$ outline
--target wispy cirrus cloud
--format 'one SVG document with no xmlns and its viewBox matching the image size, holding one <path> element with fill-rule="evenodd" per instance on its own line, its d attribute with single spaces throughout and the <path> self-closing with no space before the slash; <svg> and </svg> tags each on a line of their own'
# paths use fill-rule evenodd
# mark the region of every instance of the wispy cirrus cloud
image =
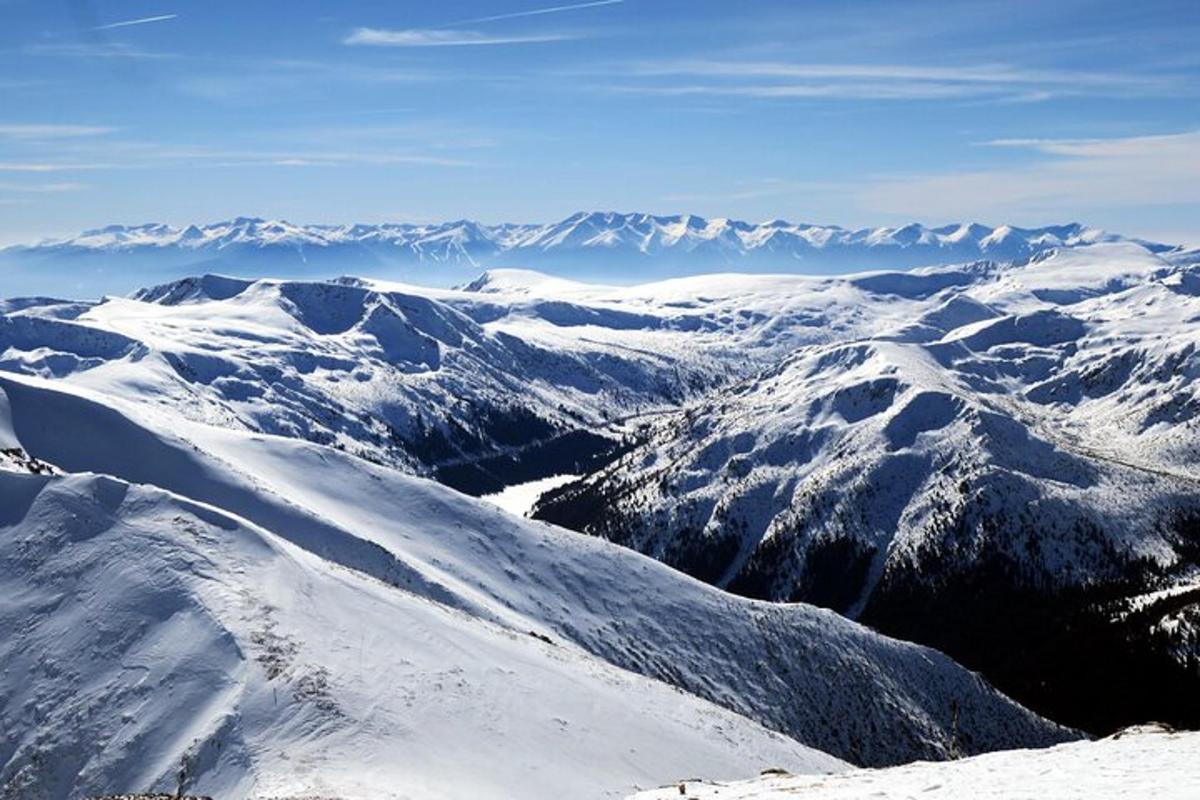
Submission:
<svg viewBox="0 0 1200 800">
<path fill-rule="evenodd" d="M 902 213 L 917 209 L 930 216 L 959 217 L 964 215 L 1032 219 L 1065 208 L 1083 209 L 1131 207 L 1137 205 L 1200 204 L 1200 130 L 1176 133 L 1103 139 L 1002 139 L 981 143 L 990 146 L 1020 148 L 1045 157 L 1025 166 L 928 174 L 882 176 L 855 189 L 862 208 L 885 213 Z"/>
<path fill-rule="evenodd" d="M 685 75 L 714 77 L 804 79 L 876 79 L 999 84 L 1030 83 L 1144 83 L 1145 79 L 1114 73 L 1024 68 L 1007 64 L 984 64 L 953 66 L 925 66 L 904 64 L 842 63 L 798 63 L 770 61 L 679 60 L 658 62 L 641 62 L 630 65 L 631 73 L 643 75 Z"/>
<path fill-rule="evenodd" d="M 331 60 L 289 59 L 268 58 L 243 61 L 230 64 L 231 70 L 183 75 L 176 84 L 183 93 L 210 101 L 244 105 L 279 96 L 283 93 L 310 90 L 314 87 L 329 84 L 405 84 L 434 81 L 446 77 L 435 72 L 404 67 L 382 67 Z M 318 113 L 338 117 L 352 112 L 326 110 Z"/>
<path fill-rule="evenodd" d="M 452 22 L 449 26 L 478 24 L 515 19 L 584 10 L 622 4 L 625 0 L 594 0 L 590 2 L 585 2 L 566 5 L 560 5 L 474 18 Z"/>
<path fill-rule="evenodd" d="M 1168 75 L 1147 75 L 1113 72 L 1032 68 L 1000 63 L 935 66 L 894 63 L 813 63 L 703 59 L 634 62 L 620 66 L 612 73 L 625 78 L 627 83 L 606 87 L 615 91 L 673 96 L 696 96 L 770 98 L 925 99 L 962 98 L 983 98 L 1006 102 L 1041 102 L 1058 96 L 1088 94 L 1101 95 L 1165 94 L 1194 91 Z"/>
<path fill-rule="evenodd" d="M 44 173 L 67 172 L 103 169 L 109 165 L 101 164 L 59 163 L 50 162 L 0 162 L 0 173 Z"/>
<path fill-rule="evenodd" d="M 522 35 L 492 35 L 470 30 L 446 29 L 420 29 L 394 30 L 359 27 L 343 40 L 343 44 L 355 46 L 402 47 L 442 47 L 489 46 L 557 42 L 580 38 L 576 35 L 561 33 L 545 33 Z"/>
<path fill-rule="evenodd" d="M 178 18 L 178 14 L 164 14 L 115 22 L 101 25 L 94 27 L 93 30 L 102 31 L 162 22 L 173 20 Z"/>
<path fill-rule="evenodd" d="M 465 167 L 476 166 L 474 162 L 466 160 L 418 153 L 395 153 L 313 152 L 298 154 L 266 154 L 246 160 L 221 161 L 214 165 L 235 167 L 246 166 L 317 167 L 361 166 L 422 166 L 445 167 Z"/>
<path fill-rule="evenodd" d="M 1200 131 L 1103 139 L 1055 139 L 1033 138 L 999 139 L 982 142 L 984 146 L 1026 149 L 1046 154 L 1082 158 L 1176 158 L 1186 162 L 1200 158 Z"/>
<path fill-rule="evenodd" d="M 14 192 L 25 194 L 53 194 L 80 191 L 89 187 L 85 184 L 74 182 L 59 182 L 27 184 L 8 182 L 0 182 L 0 191 Z"/>
<path fill-rule="evenodd" d="M 127 141 L 86 142 L 79 139 L 79 146 L 55 146 L 55 155 L 74 161 L 54 161 L 48 154 L 39 161 L 17 162 L 0 162 L 0 173 L 39 173 L 85 171 L 150 170 L 168 167 L 234 168 L 255 167 L 320 167 L 401 166 L 454 168 L 476 166 L 476 162 L 430 148 L 422 148 L 415 143 L 409 146 L 382 141 L 365 143 L 355 149 L 309 146 L 300 143 L 282 144 L 277 147 L 225 147 L 200 144 Z"/>
<path fill-rule="evenodd" d="M 403 47 L 446 47 L 491 46 L 559 42 L 582 38 L 578 33 L 542 32 L 518 34 L 492 34 L 461 27 L 482 25 L 503 21 L 580 11 L 623 4 L 624 0 L 592 0 L 586 2 L 549 6 L 466 19 L 428 28 L 412 29 L 390 29 L 371 27 L 358 27 L 342 40 L 343 44 L 356 46 Z"/>
<path fill-rule="evenodd" d="M 37 140 L 71 138 L 99 136 L 116 132 L 116 128 L 104 126 L 61 124 L 8 124 L 0 123 L 0 138 L 24 140 Z"/>
<path fill-rule="evenodd" d="M 780 85 L 762 84 L 717 85 L 693 84 L 659 86 L 637 85 L 618 85 L 604 87 L 610 91 L 619 93 L 653 95 L 667 97 L 711 97 L 777 99 L 829 98 L 895 100 L 963 98 L 977 96 L 978 92 L 961 85 L 924 82 L 916 84 L 905 84 L 889 82 L 838 82 L 834 83 L 796 83 Z"/>
<path fill-rule="evenodd" d="M 25 47 L 23 51 L 31 55 L 66 58 L 127 60 L 131 61 L 144 60 L 166 60 L 179 58 L 178 54 L 140 49 L 123 42 L 106 41 L 94 42 L 60 42 L 38 43 Z"/>
</svg>

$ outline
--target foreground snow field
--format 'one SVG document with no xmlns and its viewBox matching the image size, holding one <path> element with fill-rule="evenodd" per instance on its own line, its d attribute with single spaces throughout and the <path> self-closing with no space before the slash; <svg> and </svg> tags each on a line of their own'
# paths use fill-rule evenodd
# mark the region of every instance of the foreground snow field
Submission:
<svg viewBox="0 0 1200 800">
<path fill-rule="evenodd" d="M 971 751 L 1063 741 L 1075 735 L 1029 713 L 935 651 L 882 638 L 828 611 L 736 599 L 614 545 L 515 517 L 490 504 L 314 444 L 182 422 L 166 413 L 37 379 L 0 376 L 0 448 L 13 453 L 0 480 L 0 796 L 62 798 L 119 790 L 175 790 L 181 768 L 192 792 L 227 798 L 323 795 L 368 800 L 384 797 L 611 797 L 684 774 L 739 776 L 773 765 L 799 771 L 836 771 L 843 763 L 813 747 L 864 763 L 896 763 L 916 757 L 943 757 L 956 740 Z M 67 474 L 33 474 L 42 461 Z"/>
<path fill-rule="evenodd" d="M 859 800 L 866 797 L 881 800 L 961 800 L 966 797 L 987 800 L 1195 800 L 1200 789 L 1200 733 L 1172 733 L 1149 728 L 1134 729 L 1105 740 L 1067 744 L 1043 750 L 1024 750 L 994 753 L 952 762 L 913 764 L 881 770 L 855 770 L 829 776 L 776 776 L 729 784 L 686 782 L 683 794 L 677 785 L 636 795 L 636 800 L 678 800 L 681 796 L 698 800 Z"/>
<path fill-rule="evenodd" d="M 736 775 L 776 763 L 800 772 L 838 770 L 843 763 L 661 683 L 620 670 L 579 650 L 472 617 L 327 562 L 220 511 L 150 488 L 92 475 L 50 480 L 0 473 L 5 518 L 22 512 L 25 520 L 2 530 L 0 587 L 0 662 L 4 670 L 1 796 L 8 798 L 71 798 L 115 790 L 174 789 L 178 769 L 187 769 L 186 789 L 220 798 L 314 796 L 369 800 L 400 798 L 610 797 L 681 772 Z"/>
</svg>

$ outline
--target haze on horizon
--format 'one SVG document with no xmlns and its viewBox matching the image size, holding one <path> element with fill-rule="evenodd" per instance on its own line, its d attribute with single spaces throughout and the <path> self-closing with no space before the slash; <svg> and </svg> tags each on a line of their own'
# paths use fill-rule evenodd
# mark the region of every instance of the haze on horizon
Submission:
<svg viewBox="0 0 1200 800">
<path fill-rule="evenodd" d="M 712 0 L 602 0 L 590 2 L 398 2 L 188 3 L 172 0 L 0 0 L 0 245 L 120 222 L 204 222 L 244 215 L 330 223 L 459 219 L 525 222 L 557 220 L 576 210 L 606 209 L 832 223 L 851 226 L 972 220 L 1033 226 L 1074 220 L 1160 241 L 1200 244 L 1200 58 L 1196 54 L 1200 9 L 1194 2 L 974 2 L 961 4 L 862 2 L 846 8 L 773 0 L 736 7 Z"/>
</svg>

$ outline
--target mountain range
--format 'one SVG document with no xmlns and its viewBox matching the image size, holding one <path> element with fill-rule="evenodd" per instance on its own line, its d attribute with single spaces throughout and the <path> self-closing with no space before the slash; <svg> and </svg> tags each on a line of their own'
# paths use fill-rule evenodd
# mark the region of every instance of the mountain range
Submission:
<svg viewBox="0 0 1200 800">
<path fill-rule="evenodd" d="M 468 774 L 477 797 L 618 797 L 685 776 L 742 778 L 768 767 L 813 774 L 1064 742 L 1152 718 L 1200 725 L 1200 518 L 1196 324 L 1200 317 L 1200 261 L 1194 253 L 1118 240 L 1063 244 L 1019 258 L 847 275 L 702 275 L 627 286 L 585 283 L 526 270 L 489 270 L 451 290 L 367 277 L 304 281 L 201 274 L 98 300 L 0 299 L 0 596 L 0 796 L 70 798 L 108 791 L 186 791 L 223 797 L 370 797 L 385 791 L 458 798 Z M 471 496 L 554 478 L 525 520 Z"/>
<path fill-rule="evenodd" d="M 164 224 L 114 225 L 84 232 L 77 236 L 0 249 L 0 260 L 11 293 L 24 293 L 46 283 L 46 271 L 53 271 L 80 296 L 128 292 L 140 286 L 207 271 L 250 277 L 325 278 L 349 274 L 445 286 L 465 282 L 484 269 L 502 267 L 536 268 L 566 277 L 623 283 L 709 272 L 736 271 L 824 274 L 879 269 L 898 269 L 985 259 L 1012 262 L 1050 249 L 1123 239 L 1077 223 L 1036 228 L 955 224 L 932 228 L 918 225 L 853 229 L 774 220 L 760 223 L 688 215 L 658 216 L 643 213 L 579 212 L 555 223 L 486 225 L 466 220 L 425 224 L 298 225 L 283 221 L 243 217 L 213 224 L 176 227 Z M 1172 249 L 1166 245 L 1141 242 L 1156 253 Z"/>
</svg>

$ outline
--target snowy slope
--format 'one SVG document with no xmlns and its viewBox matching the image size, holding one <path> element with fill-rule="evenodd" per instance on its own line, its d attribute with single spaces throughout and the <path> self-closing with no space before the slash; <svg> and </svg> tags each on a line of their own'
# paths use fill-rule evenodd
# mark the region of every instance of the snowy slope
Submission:
<svg viewBox="0 0 1200 800">
<path fill-rule="evenodd" d="M 1057 718 L 1101 730 L 1150 718 L 1200 723 L 1195 663 L 1200 654 L 1200 610 L 1194 584 L 1200 572 L 1200 401 L 1196 387 L 1200 270 L 1168 263 L 1136 245 L 1112 244 L 1059 252 L 1021 265 L 986 268 L 964 283 L 949 279 L 946 270 L 848 280 L 893 294 L 901 317 L 873 316 L 873 332 L 800 347 L 774 367 L 672 415 L 659 416 L 642 444 L 588 479 L 558 490 L 543 502 L 537 515 L 636 548 L 706 580 L 750 596 L 819 603 L 897 635 L 935 645 L 985 673 L 1023 701 Z M 1112 680 L 1132 686 L 1118 701 L 1100 702 Z"/>
<path fill-rule="evenodd" d="M 0 496 L 5 497 L 0 583 L 6 601 L 0 609 L 0 663 L 4 665 L 0 789 L 4 797 L 55 798 L 149 789 L 175 791 L 180 768 L 186 769 L 185 789 L 223 798 L 323 795 L 344 798 L 604 797 L 700 769 L 733 776 L 759 765 L 783 764 L 798 771 L 836 771 L 841 763 L 660 683 L 622 671 L 592 656 L 470 617 L 331 564 L 235 517 L 157 490 L 90 474 L 51 479 L 0 473 Z"/>
<path fill-rule="evenodd" d="M 959 740 L 971 752 L 1065 740 L 1072 735 L 1020 708 L 938 653 L 878 636 L 827 611 L 749 602 L 721 593 L 624 549 L 508 515 L 491 505 L 318 445 L 180 422 L 168 414 L 26 378 L 0 377 L 6 417 L 0 427 L 26 453 L 71 474 L 62 477 L 1 474 L 0 560 L 4 561 L 3 664 L 0 785 L 70 797 L 75 776 L 89 788 L 168 787 L 185 752 L 194 764 L 195 788 L 226 797 L 334 791 L 338 797 L 366 797 L 371 788 L 448 798 L 472 788 L 482 796 L 596 796 L 713 768 L 733 776 L 773 763 L 825 770 L 837 764 L 794 740 L 872 765 L 945 755 L 951 743 L 951 705 L 960 701 Z M 410 752 L 389 773 L 356 779 L 378 753 Z M 796 738 L 770 734 L 747 717 Z"/>
<path fill-rule="evenodd" d="M 686 782 L 685 797 L 710 800 L 853 800 L 865 797 L 896 800 L 919 797 L 935 800 L 958 800 L 967 796 L 984 800 L 1026 797 L 1048 800 L 1123 800 L 1130 797 L 1164 800 L 1191 800 L 1200 782 L 1200 734 L 1169 732 L 1153 728 L 1133 729 L 1104 740 L 1063 745 L 1045 750 L 995 753 L 948 763 L 919 763 L 882 770 L 857 770 L 827 777 L 775 776 L 731 784 Z M 677 785 L 636 795 L 637 800 L 673 800 L 681 795 Z"/>
<path fill-rule="evenodd" d="M 435 224 L 307 225 L 245 217 L 201 226 L 174 227 L 162 224 L 113 225 L 64 239 L 0 250 L 0 264 L 8 267 L 11 291 L 30 292 L 47 269 L 60 273 L 92 295 L 125 291 L 207 269 L 247 276 L 329 277 L 349 273 L 448 285 L 471 279 L 482 267 L 537 267 L 565 275 L 622 282 L 726 270 L 827 273 L 883 268 L 895 269 L 987 259 L 1007 261 L 1026 258 L 1052 248 L 1070 247 L 1121 238 L 1077 224 L 1030 229 L 963 224 L 929 228 L 916 224 L 855 230 L 774 220 L 762 224 L 693 216 L 580 212 L 556 223 L 488 226 L 463 220 Z"/>
</svg>

